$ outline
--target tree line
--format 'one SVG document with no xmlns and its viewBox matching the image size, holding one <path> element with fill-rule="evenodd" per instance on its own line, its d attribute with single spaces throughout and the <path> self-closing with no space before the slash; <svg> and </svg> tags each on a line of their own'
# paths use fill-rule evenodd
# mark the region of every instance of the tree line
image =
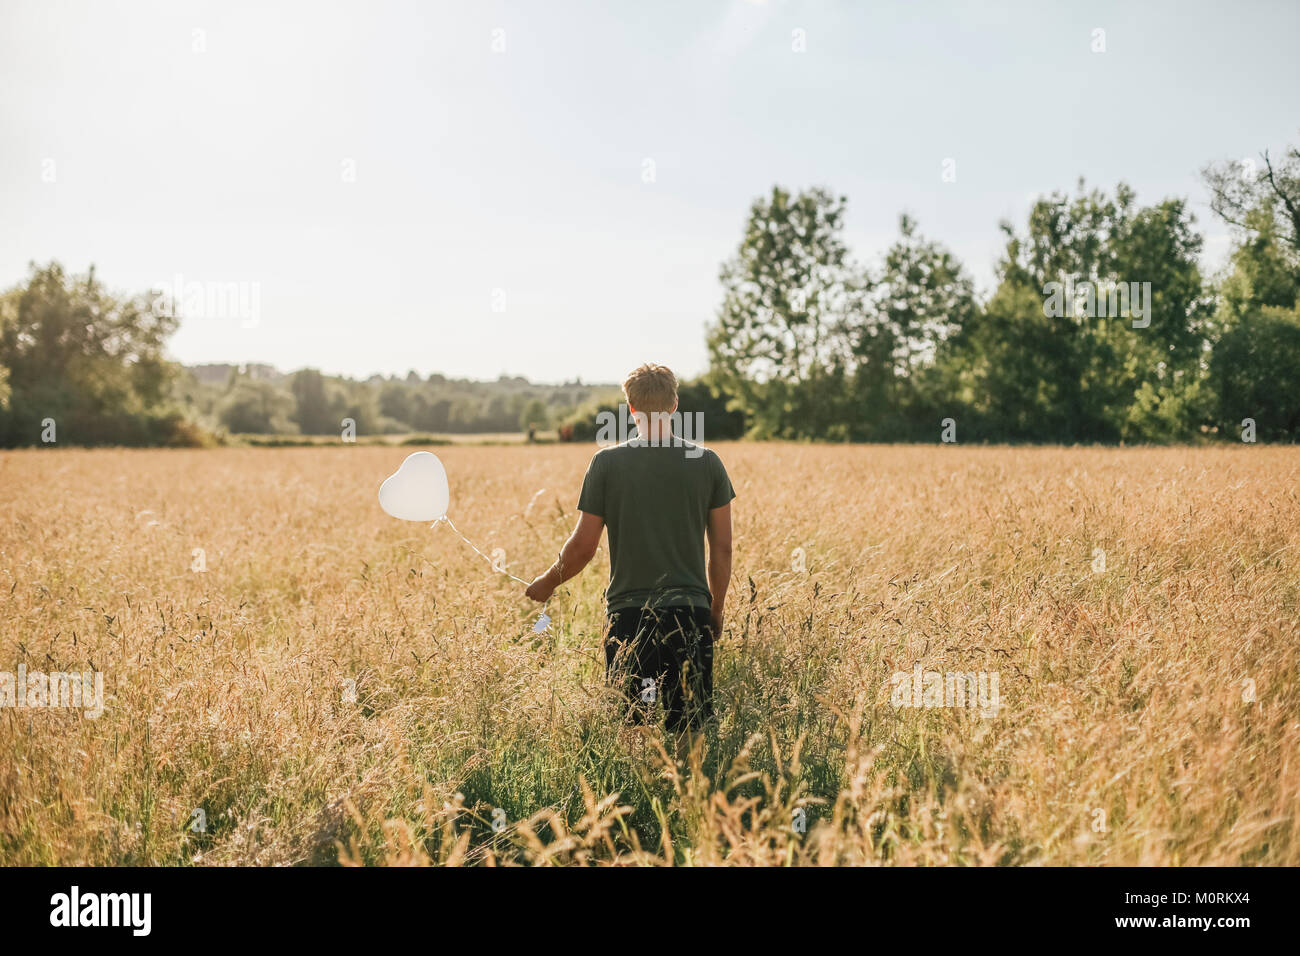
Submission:
<svg viewBox="0 0 1300 956">
<path fill-rule="evenodd" d="M 32 267 L 28 281 L 0 295 L 0 447 L 42 444 L 192 446 L 219 443 L 237 435 L 286 436 L 342 435 L 345 429 L 360 437 L 393 434 L 514 432 L 548 427 L 617 389 L 608 385 L 539 385 L 514 376 L 482 383 L 418 373 L 356 380 L 305 368 L 287 375 L 265 365 L 211 365 L 188 368 L 166 359 L 165 344 L 180 322 L 170 309 L 157 309 L 152 294 L 122 295 L 109 291 L 92 268 L 84 275 L 71 275 L 57 262 Z"/>
<path fill-rule="evenodd" d="M 967 270 L 946 247 L 923 236 L 912 217 L 900 217 L 898 238 L 874 264 L 854 261 L 843 235 L 847 198 L 817 187 L 796 193 L 777 187 L 751 205 L 738 251 L 721 266 L 722 302 L 707 335 L 709 371 L 681 388 L 681 411 L 704 414 L 705 440 L 741 437 L 845 441 L 1140 442 L 1300 439 L 1300 151 L 1290 147 L 1281 158 L 1210 164 L 1203 171 L 1214 214 L 1233 231 L 1232 253 L 1220 274 L 1204 276 L 1199 264 L 1203 241 L 1185 198 L 1142 205 L 1128 186 L 1051 194 L 1036 201 L 1023 225 L 1000 224 L 1005 240 L 991 294 L 980 297 Z M 164 345 L 180 321 L 150 295 L 114 295 L 94 274 L 72 275 L 52 261 L 0 296 L 0 447 L 56 440 L 78 444 L 185 445 L 212 443 L 230 434 L 332 435 L 349 422 L 356 435 L 491 432 L 554 428 L 565 438 L 592 440 L 598 412 L 617 409 L 617 388 L 579 383 L 544 387 L 517 377 L 482 383 L 416 374 L 355 380 L 305 369 L 287 375 L 265 366 L 180 366 L 166 358 Z"/>
<path fill-rule="evenodd" d="M 1214 213 L 1232 228 L 1235 242 L 1224 274 L 1204 277 L 1198 264 L 1203 243 L 1185 199 L 1171 198 L 1144 207 L 1123 183 L 1112 194 L 1080 185 L 1075 195 L 1057 193 L 1036 201 L 1023 228 L 1002 223 L 1005 242 L 991 295 L 981 300 L 961 263 L 944 246 L 923 237 L 912 219 L 903 215 L 898 239 L 874 266 L 853 262 L 843 237 L 847 199 L 818 188 L 794 194 L 778 187 L 752 205 L 738 251 L 721 268 L 724 299 L 709 333 L 710 385 L 732 395 L 731 406 L 744 412 L 751 437 L 872 441 L 939 441 L 946 430 L 962 441 L 1092 443 L 1193 441 L 1212 437 L 1285 441 L 1300 439 L 1300 152 L 1291 147 L 1280 161 L 1211 164 L 1203 172 Z"/>
<path fill-rule="evenodd" d="M 402 376 L 373 376 L 365 381 L 326 375 L 315 369 L 303 369 L 287 375 L 265 366 L 204 366 L 184 370 L 179 387 L 183 404 L 202 421 L 227 433 L 286 435 L 339 435 L 343 422 L 349 422 L 358 435 L 391 435 L 417 433 L 482 434 L 548 429 L 584 403 L 611 392 L 614 386 L 584 385 L 580 381 L 561 385 L 534 384 L 523 378 L 505 376 L 487 382 L 453 379 L 437 373 L 423 377 L 413 370 Z"/>
</svg>

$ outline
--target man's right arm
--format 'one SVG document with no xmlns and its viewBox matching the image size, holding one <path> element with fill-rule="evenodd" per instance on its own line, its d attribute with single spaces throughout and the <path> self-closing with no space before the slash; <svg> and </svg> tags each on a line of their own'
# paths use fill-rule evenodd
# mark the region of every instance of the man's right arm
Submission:
<svg viewBox="0 0 1300 956">
<path fill-rule="evenodd" d="M 595 555 L 604 525 L 602 517 L 580 511 L 579 522 L 565 544 L 557 560 L 548 571 L 536 578 L 526 589 L 526 596 L 541 603 L 548 599 L 556 588 L 582 571 Z"/>
<path fill-rule="evenodd" d="M 712 598 L 711 618 L 715 640 L 721 638 L 724 607 L 732 569 L 732 536 L 731 507 L 729 503 L 709 511 L 707 527 L 707 538 L 709 547 L 708 564 L 709 585 Z"/>
</svg>

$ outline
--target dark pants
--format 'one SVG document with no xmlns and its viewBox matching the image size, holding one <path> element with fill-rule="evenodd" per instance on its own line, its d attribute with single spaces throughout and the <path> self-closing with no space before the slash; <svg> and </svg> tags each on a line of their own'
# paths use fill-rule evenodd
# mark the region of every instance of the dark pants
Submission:
<svg viewBox="0 0 1300 956">
<path fill-rule="evenodd" d="M 654 609 L 629 609 L 611 612 L 605 646 L 608 681 L 623 689 L 628 701 L 628 720 L 633 723 L 643 723 L 662 714 L 669 729 L 698 728 L 712 716 L 713 636 L 709 609 L 687 606 L 673 606 Z"/>
</svg>

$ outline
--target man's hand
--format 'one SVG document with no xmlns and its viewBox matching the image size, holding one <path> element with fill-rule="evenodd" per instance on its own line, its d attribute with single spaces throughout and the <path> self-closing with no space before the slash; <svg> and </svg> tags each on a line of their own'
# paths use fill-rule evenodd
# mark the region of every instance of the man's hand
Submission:
<svg viewBox="0 0 1300 956">
<path fill-rule="evenodd" d="M 544 602 L 550 598 L 558 585 L 558 581 L 553 573 L 554 569 L 550 569 L 545 573 L 535 578 L 526 590 L 526 596 L 539 603 Z"/>
<path fill-rule="evenodd" d="M 722 636 L 723 616 L 723 608 L 715 604 L 711 609 L 710 617 L 714 640 L 720 640 Z"/>
</svg>

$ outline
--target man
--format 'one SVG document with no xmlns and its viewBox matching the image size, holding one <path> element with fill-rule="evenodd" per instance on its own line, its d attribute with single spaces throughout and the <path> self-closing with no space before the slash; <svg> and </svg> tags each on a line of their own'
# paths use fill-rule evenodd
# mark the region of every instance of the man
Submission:
<svg viewBox="0 0 1300 956">
<path fill-rule="evenodd" d="M 546 601 L 559 585 L 580 573 L 595 554 L 604 527 L 609 527 L 610 581 L 606 594 L 609 628 L 605 644 L 608 680 L 620 683 L 629 701 L 628 719 L 640 723 L 660 709 L 671 730 L 698 729 L 712 714 L 713 641 L 722 634 L 723 611 L 731 572 L 731 502 L 735 494 L 725 468 L 715 452 L 679 438 L 672 430 L 672 416 L 677 408 L 677 380 L 669 368 L 648 363 L 631 372 L 622 386 L 628 407 L 637 425 L 637 438 L 598 451 L 587 469 L 579 499 L 580 518 L 554 566 L 527 586 L 526 595 L 536 601 Z"/>
</svg>

